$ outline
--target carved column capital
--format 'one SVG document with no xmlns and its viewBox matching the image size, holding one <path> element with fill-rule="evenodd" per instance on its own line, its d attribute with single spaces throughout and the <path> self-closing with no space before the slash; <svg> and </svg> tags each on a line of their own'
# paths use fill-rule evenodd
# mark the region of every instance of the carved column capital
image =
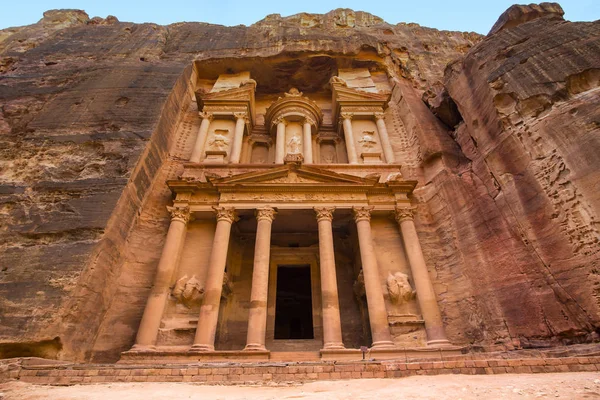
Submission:
<svg viewBox="0 0 600 400">
<path fill-rule="evenodd" d="M 274 208 L 270 207 L 262 207 L 256 209 L 255 212 L 257 220 L 258 221 L 263 220 L 267 220 L 271 222 L 273 221 L 277 212 Z"/>
<path fill-rule="evenodd" d="M 350 112 L 342 112 L 341 114 L 341 118 L 344 119 L 346 119 L 351 120 L 354 114 Z"/>
<path fill-rule="evenodd" d="M 203 119 L 207 119 L 212 120 L 214 116 L 212 112 L 199 112 L 199 116 Z"/>
<path fill-rule="evenodd" d="M 247 113 L 245 112 L 234 112 L 233 114 L 236 119 L 243 119 L 246 123 L 247 119 Z"/>
<path fill-rule="evenodd" d="M 213 207 L 214 211 L 215 211 L 216 215 L 217 222 L 222 221 L 227 221 L 230 223 L 232 223 L 237 220 L 237 214 L 234 208 L 232 207 Z"/>
<path fill-rule="evenodd" d="M 373 115 L 376 121 L 377 120 L 383 120 L 384 118 L 384 113 L 382 112 L 377 112 L 373 114 Z"/>
<path fill-rule="evenodd" d="M 185 205 L 187 206 L 167 206 L 167 210 L 168 210 L 171 216 L 171 220 L 173 221 L 177 220 L 182 222 L 185 224 L 189 223 L 190 217 L 190 211 L 189 206 Z"/>
<path fill-rule="evenodd" d="M 304 117 L 303 122 L 302 120 L 303 124 L 307 124 L 307 123 L 311 125 L 312 126 L 316 126 L 316 122 L 312 119 L 308 117 Z"/>
<path fill-rule="evenodd" d="M 314 211 L 315 211 L 317 217 L 317 221 L 319 222 L 323 220 L 332 221 L 333 219 L 333 212 L 335 211 L 335 207 L 314 207 Z"/>
<path fill-rule="evenodd" d="M 373 207 L 353 207 L 353 210 L 355 222 L 358 222 L 363 220 L 370 221 L 371 217 L 371 212 L 373 209 Z"/>
<path fill-rule="evenodd" d="M 286 125 L 288 124 L 287 120 L 283 117 L 278 117 L 272 122 L 277 125 L 281 123 L 284 123 L 282 124 Z"/>
<path fill-rule="evenodd" d="M 396 207 L 395 210 L 395 218 L 398 223 L 409 220 L 413 220 L 414 218 L 414 212 L 416 208 L 414 207 Z"/>
</svg>

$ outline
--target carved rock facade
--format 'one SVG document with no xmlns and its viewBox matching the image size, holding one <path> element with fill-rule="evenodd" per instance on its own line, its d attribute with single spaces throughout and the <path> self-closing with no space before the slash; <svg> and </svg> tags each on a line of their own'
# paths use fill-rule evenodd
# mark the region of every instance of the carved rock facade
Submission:
<svg viewBox="0 0 600 400">
<path fill-rule="evenodd" d="M 262 311 L 278 301 L 276 265 L 303 265 L 309 275 L 313 338 L 309 349 L 333 358 L 341 346 L 349 350 L 364 345 L 417 347 L 446 344 L 444 334 L 453 345 L 505 349 L 595 341 L 600 323 L 598 125 L 600 24 L 565 22 L 558 4 L 509 8 L 485 39 L 476 34 L 438 31 L 411 24 L 391 25 L 370 14 L 341 9 L 322 15 L 269 16 L 248 28 L 189 23 L 162 26 L 90 19 L 81 11 L 49 11 L 39 24 L 0 31 L 0 132 L 0 236 L 0 356 L 32 356 L 114 363 L 136 343 L 179 348 L 199 352 L 217 350 L 237 352 L 245 347 L 279 352 L 286 348 L 275 337 L 287 323 L 266 313 L 265 343 L 250 343 L 249 330 L 261 338 Z M 255 210 L 278 209 L 275 218 L 256 218 Z M 316 217 L 314 209 L 333 209 L 332 219 Z M 340 321 L 323 316 L 337 306 Z M 271 246 L 257 246 L 268 230 Z M 266 273 L 255 286 L 253 270 Z M 255 256 L 271 250 L 266 264 Z M 365 235 L 371 235 L 371 247 L 363 247 Z M 149 299 L 163 299 L 151 307 Z"/>
</svg>

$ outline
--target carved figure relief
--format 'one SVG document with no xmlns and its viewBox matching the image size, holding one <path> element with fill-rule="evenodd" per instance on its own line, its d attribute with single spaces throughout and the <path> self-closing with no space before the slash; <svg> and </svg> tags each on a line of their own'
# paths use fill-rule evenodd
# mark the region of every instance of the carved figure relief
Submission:
<svg viewBox="0 0 600 400">
<path fill-rule="evenodd" d="M 288 147 L 288 154 L 297 154 L 301 153 L 301 142 L 298 136 L 292 136 L 287 145 Z"/>
<path fill-rule="evenodd" d="M 416 293 L 412 288 L 408 280 L 408 276 L 401 272 L 397 272 L 393 274 L 391 272 L 388 276 L 386 284 L 390 300 L 395 304 L 402 304 L 411 300 L 415 297 Z"/>
<path fill-rule="evenodd" d="M 337 163 L 337 157 L 335 145 L 332 143 L 322 143 L 320 148 L 321 160 L 324 163 L 328 164 L 332 164 Z"/>
<path fill-rule="evenodd" d="M 363 270 L 361 269 L 359 274 L 356 279 L 353 285 L 353 290 L 355 295 L 358 300 L 360 300 L 365 297 L 366 297 L 366 292 L 364 278 Z"/>
<path fill-rule="evenodd" d="M 222 290 L 221 298 L 223 299 L 227 299 L 233 292 L 233 285 L 231 281 L 227 272 L 226 272 L 223 277 Z"/>
<path fill-rule="evenodd" d="M 185 275 L 177 281 L 171 293 L 177 302 L 189 308 L 202 302 L 204 295 L 204 289 L 195 275 L 190 278 L 186 275 Z"/>
<path fill-rule="evenodd" d="M 363 136 L 357 141 L 361 144 L 362 148 L 368 150 L 372 149 L 376 146 L 377 142 L 374 138 L 374 131 L 363 131 Z"/>
<path fill-rule="evenodd" d="M 223 151 L 227 149 L 229 145 L 230 141 L 226 136 L 230 131 L 223 129 L 216 129 L 213 136 L 210 140 L 208 144 L 211 150 L 219 151 Z"/>
</svg>

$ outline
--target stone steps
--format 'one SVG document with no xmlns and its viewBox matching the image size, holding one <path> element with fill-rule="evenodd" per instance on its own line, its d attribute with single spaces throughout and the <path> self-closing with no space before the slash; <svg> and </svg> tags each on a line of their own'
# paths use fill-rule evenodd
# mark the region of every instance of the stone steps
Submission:
<svg viewBox="0 0 600 400">
<path fill-rule="evenodd" d="M 200 382 L 210 384 L 239 384 L 281 382 L 305 382 L 309 381 L 363 378 L 396 378 L 414 375 L 464 374 L 468 375 L 487 374 L 565 372 L 600 371 L 600 356 L 587 356 L 552 358 L 537 357 L 525 358 L 504 358 L 488 359 L 488 354 L 455 357 L 451 360 L 437 359 L 414 361 L 398 360 L 370 361 L 332 362 L 321 361 L 315 362 L 310 361 L 289 363 L 280 362 L 214 363 L 177 364 L 164 365 L 88 364 L 38 364 L 22 362 L 15 362 L 9 365 L 13 367 L 1 375 L 5 379 L 17 379 L 25 382 L 39 384 L 64 385 L 110 382 Z"/>
</svg>

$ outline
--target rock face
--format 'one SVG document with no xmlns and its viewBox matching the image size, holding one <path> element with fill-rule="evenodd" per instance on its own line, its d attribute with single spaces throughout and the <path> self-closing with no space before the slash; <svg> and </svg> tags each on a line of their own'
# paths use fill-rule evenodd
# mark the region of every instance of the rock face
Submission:
<svg viewBox="0 0 600 400">
<path fill-rule="evenodd" d="M 121 351 L 131 348 L 166 233 L 170 194 L 163 181 L 178 175 L 178 162 L 187 154 L 197 113 L 192 98 L 193 61 L 206 66 L 263 61 L 270 74 L 285 73 L 301 91 L 311 87 L 314 73 L 332 68 L 325 55 L 344 56 L 349 64 L 385 64 L 395 86 L 388 113 L 394 128 L 403 134 L 391 140 L 405 167 L 405 176 L 420 181 L 413 200 L 418 206 L 417 226 L 450 340 L 455 343 L 511 348 L 595 340 L 600 317 L 599 168 L 600 24 L 564 22 L 560 5 L 546 4 L 508 9 L 486 38 L 470 33 L 437 31 L 412 24 L 391 25 L 370 14 L 341 9 L 322 15 L 300 14 L 285 18 L 273 14 L 249 27 L 226 27 L 201 23 L 183 23 L 164 26 L 120 22 L 115 18 L 91 18 L 77 10 L 50 10 L 37 25 L 0 30 L 0 356 L 29 355 L 76 360 L 115 361 Z"/>
</svg>

